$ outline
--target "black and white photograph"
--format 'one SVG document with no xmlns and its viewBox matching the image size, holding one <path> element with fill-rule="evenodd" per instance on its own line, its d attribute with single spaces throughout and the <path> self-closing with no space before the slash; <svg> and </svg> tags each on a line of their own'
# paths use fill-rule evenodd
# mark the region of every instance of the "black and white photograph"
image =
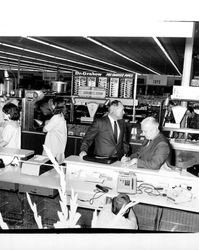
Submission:
<svg viewBox="0 0 199 250">
<path fill-rule="evenodd" d="M 0 53 L 0 237 L 2 248 L 7 250 L 22 249 L 121 249 L 198 249 L 199 215 L 199 18 L 197 1 L 148 1 L 112 0 L 36 1 L 10 1 L 1 4 Z"/>
</svg>

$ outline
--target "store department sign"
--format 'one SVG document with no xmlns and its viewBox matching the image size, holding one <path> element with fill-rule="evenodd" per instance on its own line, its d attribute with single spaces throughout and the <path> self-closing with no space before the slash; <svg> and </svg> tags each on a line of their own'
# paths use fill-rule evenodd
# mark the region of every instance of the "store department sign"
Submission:
<svg viewBox="0 0 199 250">
<path fill-rule="evenodd" d="M 134 76 L 134 74 L 124 73 L 106 73 L 102 72 L 104 73 L 94 72 L 89 72 L 81 71 L 83 72 L 77 71 L 75 71 L 74 74 L 76 76 L 89 76 L 104 77 L 118 77 L 133 78 Z"/>
<path fill-rule="evenodd" d="M 148 76 L 147 74 L 146 83 L 147 85 L 162 86 L 167 86 L 167 75 L 159 75 L 149 74 Z"/>
</svg>

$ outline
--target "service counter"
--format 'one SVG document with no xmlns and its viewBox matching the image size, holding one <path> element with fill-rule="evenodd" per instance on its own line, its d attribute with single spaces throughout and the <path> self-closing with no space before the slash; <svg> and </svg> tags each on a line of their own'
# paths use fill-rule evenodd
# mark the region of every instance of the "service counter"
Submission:
<svg viewBox="0 0 199 250">
<path fill-rule="evenodd" d="M 67 189 L 69 192 L 72 187 L 78 194 L 78 202 L 79 206 L 89 209 L 101 209 L 106 201 L 106 198 L 116 196 L 121 188 L 119 184 L 120 176 L 128 176 L 132 174 L 132 172 L 136 175 L 137 185 L 137 192 L 135 193 L 126 186 L 126 191 L 135 205 L 134 210 L 138 219 L 139 229 L 143 230 L 172 231 L 192 232 L 199 231 L 199 178 L 192 175 L 185 170 L 179 171 L 170 170 L 167 166 L 162 166 L 161 170 L 149 170 L 126 167 L 119 162 L 116 162 L 109 165 L 105 164 L 88 162 L 80 159 L 76 156 L 70 156 L 65 160 L 67 167 L 67 173 L 66 177 L 67 181 Z M 96 186 L 97 184 L 108 188 L 108 193 L 99 192 Z"/>
<path fill-rule="evenodd" d="M 73 155 L 65 158 L 66 168 L 66 181 L 68 198 L 70 198 L 72 188 L 78 195 L 78 207 L 83 209 L 85 218 L 89 215 L 91 220 L 94 209 L 101 210 L 106 201 L 107 197 L 113 197 L 123 190 L 123 192 L 128 193 L 135 205 L 134 210 L 138 219 L 139 228 L 142 230 L 179 231 L 188 232 L 199 231 L 199 178 L 192 175 L 185 170 L 179 171 L 170 170 L 165 164 L 160 170 L 153 170 L 139 169 L 130 167 L 126 167 L 118 161 L 111 164 L 104 164 L 82 160 L 77 156 Z M 11 190 L 14 194 L 27 192 L 33 195 L 44 197 L 48 197 L 48 201 L 50 209 L 54 209 L 53 203 L 56 199 L 56 210 L 59 205 L 58 199 L 59 177 L 56 171 L 52 169 L 39 176 L 32 176 L 21 173 L 21 168 L 9 166 L 0 170 L 0 190 Z M 108 192 L 103 192 L 96 187 L 97 184 L 108 189 Z M 129 178 L 133 177 L 133 182 L 129 185 Z M 87 227 L 91 221 L 86 221 Z M 119 183 L 122 179 L 123 186 Z"/>
<path fill-rule="evenodd" d="M 128 183 L 128 178 L 132 173 L 136 175 L 137 191 L 133 194 L 132 187 L 124 186 L 124 190 L 130 195 L 131 199 L 139 203 L 139 202 L 153 205 L 162 206 L 185 210 L 195 212 L 199 212 L 199 179 L 186 171 L 187 170 L 179 171 L 170 170 L 167 166 L 162 166 L 160 170 L 154 170 L 140 169 L 133 167 L 125 167 L 122 163 L 118 161 L 109 165 L 107 164 L 95 163 L 82 160 L 77 156 L 69 156 L 65 161 L 67 168 L 67 173 L 66 177 L 68 190 L 72 188 L 80 194 L 84 194 L 84 198 L 88 202 L 81 202 L 82 206 L 96 209 L 103 206 L 104 198 L 107 197 L 112 197 L 118 194 L 119 187 L 118 179 L 122 176 L 127 176 L 127 181 Z M 105 193 L 103 199 L 94 199 L 91 205 L 89 201 L 95 193 L 96 188 L 96 184 L 108 187 L 109 191 Z M 175 201 L 171 193 L 171 191 L 178 187 L 186 190 L 185 195 L 178 200 L 177 193 Z M 139 187 L 144 186 L 151 188 L 151 193 L 143 192 L 139 194 Z M 80 200 L 84 199 L 80 196 L 78 196 Z M 159 193 L 155 191 L 159 189 Z M 85 198 L 85 193 L 88 196 Z M 188 198 L 189 194 L 191 198 Z"/>
<path fill-rule="evenodd" d="M 34 150 L 35 154 L 42 154 L 44 141 L 45 139 L 45 133 L 41 132 L 26 131 L 22 131 L 22 148 L 32 150 Z M 65 151 L 65 156 L 67 157 L 70 155 L 77 155 L 79 154 L 82 138 L 82 136 L 70 135 L 68 135 L 66 148 Z"/>
</svg>

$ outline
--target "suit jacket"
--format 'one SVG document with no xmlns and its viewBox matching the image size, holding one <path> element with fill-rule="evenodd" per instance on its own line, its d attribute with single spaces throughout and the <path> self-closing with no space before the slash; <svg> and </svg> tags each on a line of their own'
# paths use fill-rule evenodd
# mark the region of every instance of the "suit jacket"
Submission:
<svg viewBox="0 0 199 250">
<path fill-rule="evenodd" d="M 168 141 L 164 136 L 163 134 L 159 133 L 157 137 L 155 138 L 150 142 L 149 141 L 145 139 L 139 151 L 134 154 L 131 155 L 130 158 L 138 158 L 138 162 L 137 167 L 139 168 L 158 169 L 159 169 L 167 160 L 169 164 L 170 159 L 171 149 L 170 145 Z"/>
<path fill-rule="evenodd" d="M 95 120 L 92 125 L 88 129 L 86 134 L 83 139 L 80 151 L 84 151 L 88 152 L 88 150 L 92 143 L 95 142 L 94 154 L 98 156 L 109 157 L 116 157 L 119 159 L 124 155 L 122 154 L 128 153 L 129 149 L 129 146 L 127 142 L 126 133 L 126 128 L 124 120 L 118 120 L 118 125 L 120 129 L 120 133 L 117 144 L 114 139 L 113 131 L 110 120 L 108 116 L 104 116 Z"/>
</svg>

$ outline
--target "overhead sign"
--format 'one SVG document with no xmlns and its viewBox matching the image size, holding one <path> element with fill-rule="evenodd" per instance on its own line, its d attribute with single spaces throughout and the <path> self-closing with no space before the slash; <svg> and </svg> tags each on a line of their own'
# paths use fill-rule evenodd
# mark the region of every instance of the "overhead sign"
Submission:
<svg viewBox="0 0 199 250">
<path fill-rule="evenodd" d="M 147 77 L 146 84 L 148 85 L 163 86 L 167 86 L 167 75 L 162 75 L 148 74 Z"/>
<path fill-rule="evenodd" d="M 108 73 L 102 72 L 104 73 L 94 72 L 89 72 L 81 71 L 83 72 L 77 71 L 75 71 L 74 74 L 76 76 L 94 76 L 98 77 L 96 76 L 101 77 L 101 76 L 104 77 L 121 77 L 130 78 L 134 78 L 134 74 L 126 73 Z"/>
</svg>

